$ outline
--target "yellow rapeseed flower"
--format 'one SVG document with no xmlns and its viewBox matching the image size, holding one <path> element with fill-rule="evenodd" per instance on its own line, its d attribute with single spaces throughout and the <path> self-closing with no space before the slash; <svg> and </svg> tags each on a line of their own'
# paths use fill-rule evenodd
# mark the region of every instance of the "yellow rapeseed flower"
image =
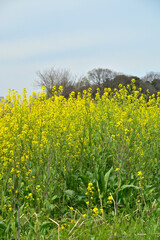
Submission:
<svg viewBox="0 0 160 240">
<path fill-rule="evenodd" d="M 113 199 L 113 197 L 111 196 L 109 196 L 107 202 L 108 203 L 112 203 Z"/>
<path fill-rule="evenodd" d="M 138 171 L 138 176 L 142 176 L 142 172 L 140 171 Z"/>
<path fill-rule="evenodd" d="M 96 208 L 93 208 L 93 210 L 94 214 L 98 214 L 99 212 L 98 208 L 94 207 Z"/>
</svg>

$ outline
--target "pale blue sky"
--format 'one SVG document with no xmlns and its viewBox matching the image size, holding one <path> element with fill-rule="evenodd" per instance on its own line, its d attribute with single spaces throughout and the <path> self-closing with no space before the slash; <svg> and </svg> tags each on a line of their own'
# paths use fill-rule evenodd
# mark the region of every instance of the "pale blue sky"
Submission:
<svg viewBox="0 0 160 240">
<path fill-rule="evenodd" d="M 43 71 L 53 67 L 70 69 L 73 74 L 84 75 L 90 70 L 100 67 L 104 68 L 108 68 L 128 74 L 136 75 L 140 77 L 151 71 L 160 72 L 160 0 L 77 0 L 0 0 L 0 96 L 6 96 L 8 87 L 17 90 L 21 93 L 23 88 L 26 88 L 30 94 L 35 89 L 33 85 L 34 81 L 37 77 L 36 73 L 38 70 Z"/>
</svg>

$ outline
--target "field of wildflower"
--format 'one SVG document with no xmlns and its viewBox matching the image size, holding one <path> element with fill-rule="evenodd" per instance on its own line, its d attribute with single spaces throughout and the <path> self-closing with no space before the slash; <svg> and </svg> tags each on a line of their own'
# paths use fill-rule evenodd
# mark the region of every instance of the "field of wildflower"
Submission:
<svg viewBox="0 0 160 240">
<path fill-rule="evenodd" d="M 93 239 L 145 239 L 158 239 L 160 235 L 160 102 L 160 93 L 150 96 L 141 94 L 141 89 L 136 89 L 134 78 L 129 86 L 124 87 L 120 84 L 118 89 L 105 89 L 103 95 L 98 88 L 94 100 L 92 96 L 92 89 L 84 90 L 83 94 L 78 94 L 75 98 L 75 93 L 71 92 L 69 99 L 65 99 L 62 94 L 63 89 L 53 87 L 54 97 L 47 98 L 44 87 L 39 94 L 33 93 L 28 99 L 25 88 L 21 96 L 15 90 L 10 90 L 8 95 L 0 105 L 0 231 L 0 239 L 54 239 Z"/>
</svg>

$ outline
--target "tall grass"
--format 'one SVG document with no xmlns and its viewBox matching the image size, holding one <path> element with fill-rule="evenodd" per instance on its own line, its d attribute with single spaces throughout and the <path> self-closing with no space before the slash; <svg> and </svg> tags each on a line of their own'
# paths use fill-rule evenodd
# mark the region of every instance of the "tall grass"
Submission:
<svg viewBox="0 0 160 240">
<path fill-rule="evenodd" d="M 121 85 L 112 92 L 111 89 L 105 89 L 102 96 L 98 88 L 95 99 L 91 98 L 92 88 L 76 96 L 73 91 L 67 101 L 62 95 L 62 86 L 58 89 L 53 88 L 54 96 L 48 100 L 44 90 L 39 94 L 34 93 L 27 99 L 25 88 L 21 96 L 12 89 L 1 105 L 0 110 L 0 165 L 1 169 L 0 178 L 1 182 L 0 187 L 0 219 L 0 238 L 5 239 L 103 239 L 109 238 L 116 239 L 127 235 L 129 239 L 141 237 L 148 239 L 156 239 L 160 231 L 159 225 L 160 203 L 160 105 L 160 94 L 149 97 L 141 94 L 141 89 L 136 89 L 133 78 L 131 85 L 125 88 Z"/>
</svg>

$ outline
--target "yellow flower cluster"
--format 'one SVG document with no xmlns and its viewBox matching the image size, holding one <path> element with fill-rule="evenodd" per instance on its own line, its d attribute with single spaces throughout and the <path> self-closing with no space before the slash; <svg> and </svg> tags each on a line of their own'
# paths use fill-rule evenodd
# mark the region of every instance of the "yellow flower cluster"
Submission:
<svg viewBox="0 0 160 240">
<path fill-rule="evenodd" d="M 99 213 L 103 213 L 103 208 L 98 209 L 97 207 L 96 207 L 92 209 L 93 213 L 96 215 Z"/>
<path fill-rule="evenodd" d="M 93 211 L 96 216 L 99 212 L 98 208 L 95 207 L 94 209 L 93 207 Z"/>
<path fill-rule="evenodd" d="M 84 91 L 83 94 L 78 93 L 76 97 L 74 92 L 71 93 L 69 99 L 65 99 L 61 94 L 62 88 L 56 91 L 53 87 L 54 96 L 51 98 L 47 98 L 44 88 L 40 94 L 33 93 L 27 99 L 26 90 L 23 91 L 22 96 L 13 90 L 9 90 L 8 95 L 0 106 L 0 167 L 1 171 L 0 176 L 1 181 L 0 186 L 3 191 L 3 196 L 11 196 L 11 206 L 15 205 L 15 196 L 17 190 L 23 201 L 30 204 L 35 201 L 40 199 L 47 194 L 49 194 L 48 187 L 52 188 L 52 183 L 49 184 L 48 179 L 56 180 L 56 176 L 57 169 L 63 171 L 63 176 L 68 176 L 70 171 L 74 172 L 78 169 L 95 169 L 97 161 L 101 161 L 106 166 L 109 160 L 106 156 L 111 155 L 110 161 L 113 166 L 120 166 L 117 157 L 119 153 L 119 149 L 127 150 L 124 161 L 127 167 L 133 168 L 137 172 L 141 168 L 138 174 L 140 180 L 143 179 L 142 171 L 145 176 L 145 170 L 147 166 L 144 162 L 145 158 L 148 165 L 151 162 L 150 168 L 159 161 L 156 154 L 160 139 L 159 129 L 160 123 L 160 93 L 155 96 L 150 96 L 147 102 L 145 97 L 135 86 L 132 79 L 132 87 L 133 91 L 130 94 L 130 88 L 120 85 L 118 89 L 111 90 L 106 88 L 103 94 L 98 89 L 94 99 L 92 99 L 92 90 Z M 87 205 L 91 199 L 94 188 L 92 183 L 89 182 L 86 193 L 89 197 Z M 112 199 L 110 195 L 107 202 L 111 203 Z M 116 167 L 116 171 L 121 170 Z M 47 171 L 47 176 L 43 176 Z M 2 186 L 5 183 L 6 188 Z"/>
<path fill-rule="evenodd" d="M 120 168 L 116 168 L 116 171 L 120 171 Z"/>
<path fill-rule="evenodd" d="M 88 206 L 90 202 L 89 200 L 93 200 L 93 192 L 94 186 L 93 188 L 93 183 L 88 183 L 87 192 L 84 194 L 88 195 L 88 201 L 86 203 Z"/>
<path fill-rule="evenodd" d="M 112 203 L 113 199 L 113 197 L 111 196 L 109 196 L 107 202 L 108 203 Z"/>
<path fill-rule="evenodd" d="M 138 171 L 138 175 L 140 179 L 143 179 L 144 178 L 142 172 L 140 171 Z"/>
<path fill-rule="evenodd" d="M 87 195 L 89 193 L 93 193 L 93 188 L 94 190 L 93 183 L 89 183 L 87 189 L 88 193 L 85 194 Z"/>
<path fill-rule="evenodd" d="M 142 184 L 142 179 L 144 179 L 144 177 L 141 171 L 138 171 L 138 174 L 137 174 L 140 180 L 139 181 L 139 185 L 141 188 Z"/>
</svg>

